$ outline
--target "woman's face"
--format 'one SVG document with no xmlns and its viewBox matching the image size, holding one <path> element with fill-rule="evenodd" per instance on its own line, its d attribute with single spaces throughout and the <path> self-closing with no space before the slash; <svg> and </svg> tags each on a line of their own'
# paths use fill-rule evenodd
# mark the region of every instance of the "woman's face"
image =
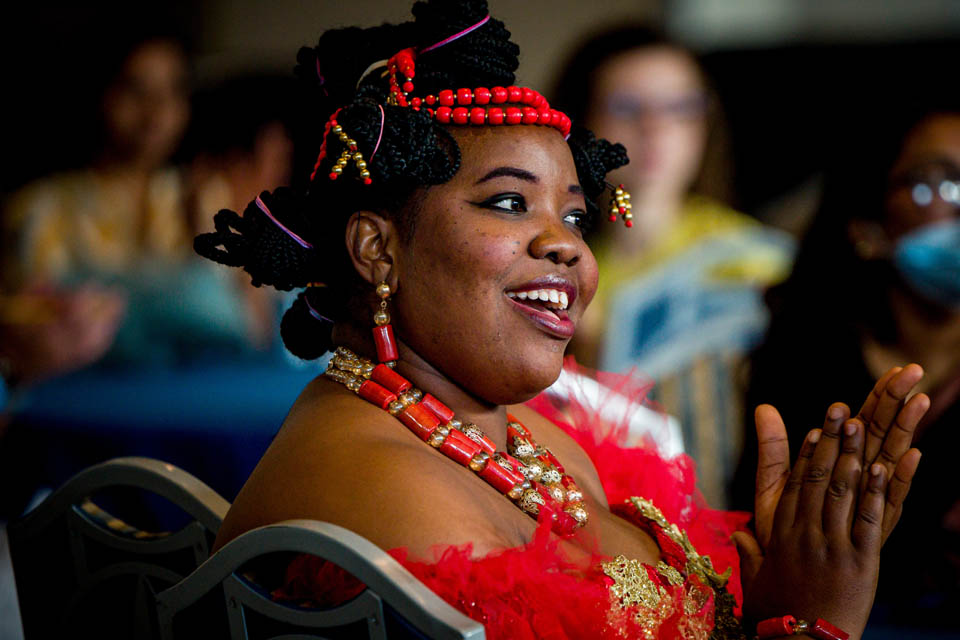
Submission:
<svg viewBox="0 0 960 640">
<path fill-rule="evenodd" d="M 587 212 L 570 150 L 560 134 L 552 128 L 536 126 L 452 128 L 463 155 L 460 169 L 450 182 L 423 190 L 412 239 L 403 245 L 394 263 L 398 283 L 392 311 L 400 339 L 457 384 L 492 404 L 508 404 L 526 400 L 553 383 L 561 370 L 564 350 L 597 286 L 597 265 L 580 234 Z"/>
<path fill-rule="evenodd" d="M 889 238 L 894 240 L 916 228 L 927 224 L 955 218 L 960 214 L 960 114 L 943 114 L 929 117 L 912 130 L 906 139 L 900 155 L 890 173 L 890 187 L 886 202 L 887 215 L 885 227 Z"/>
<path fill-rule="evenodd" d="M 103 100 L 103 112 L 109 143 L 120 157 L 142 166 L 155 167 L 167 162 L 179 143 L 189 118 L 189 100 L 187 90 L 185 58 L 177 45 L 171 42 L 157 40 L 147 42 L 136 48 L 126 60 L 118 77 L 107 90 Z"/>
<path fill-rule="evenodd" d="M 586 125 L 599 136 L 624 143 L 630 155 L 630 163 L 618 171 L 616 177 L 637 193 L 661 194 L 671 197 L 682 197 L 693 183 L 701 163 L 706 141 L 706 93 L 699 70 L 686 53 L 668 46 L 657 46 L 629 51 L 615 56 L 598 68 L 593 79 L 593 95 Z"/>
</svg>

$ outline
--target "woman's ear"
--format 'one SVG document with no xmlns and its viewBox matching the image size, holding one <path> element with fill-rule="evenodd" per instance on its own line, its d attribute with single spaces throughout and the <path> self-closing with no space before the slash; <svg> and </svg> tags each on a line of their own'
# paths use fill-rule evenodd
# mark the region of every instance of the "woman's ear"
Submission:
<svg viewBox="0 0 960 640">
<path fill-rule="evenodd" d="M 351 216 L 346 226 L 345 239 L 347 250 L 355 269 L 361 277 L 373 286 L 385 280 L 395 292 L 397 277 L 395 260 L 399 243 L 399 233 L 393 222 L 376 213 L 365 211 L 358 211 Z"/>
</svg>

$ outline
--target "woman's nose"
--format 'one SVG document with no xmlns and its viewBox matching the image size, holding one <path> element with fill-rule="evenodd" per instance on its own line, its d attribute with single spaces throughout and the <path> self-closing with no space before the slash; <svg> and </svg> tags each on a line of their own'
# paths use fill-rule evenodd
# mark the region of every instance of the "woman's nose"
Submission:
<svg viewBox="0 0 960 640">
<path fill-rule="evenodd" d="M 556 264 L 564 264 L 571 267 L 580 259 L 583 245 L 582 240 L 562 222 L 556 221 L 545 226 L 531 241 L 529 247 L 529 254 L 536 259 L 547 259 Z"/>
</svg>

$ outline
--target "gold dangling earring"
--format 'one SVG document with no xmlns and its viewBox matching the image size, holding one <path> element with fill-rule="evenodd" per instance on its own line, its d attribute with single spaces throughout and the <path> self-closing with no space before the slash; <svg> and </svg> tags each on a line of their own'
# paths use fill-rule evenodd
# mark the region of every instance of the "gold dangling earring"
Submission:
<svg viewBox="0 0 960 640">
<path fill-rule="evenodd" d="M 381 300 L 379 308 L 374 314 L 373 319 L 376 326 L 372 329 L 379 362 L 394 367 L 398 358 L 398 353 L 392 328 L 390 315 L 387 311 L 388 299 L 393 292 L 388 283 L 384 281 L 376 286 L 376 293 Z"/>
</svg>

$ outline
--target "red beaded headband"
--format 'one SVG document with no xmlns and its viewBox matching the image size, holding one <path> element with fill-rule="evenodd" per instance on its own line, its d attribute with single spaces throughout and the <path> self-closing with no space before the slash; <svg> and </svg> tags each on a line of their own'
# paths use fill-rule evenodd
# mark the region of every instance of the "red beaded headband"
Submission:
<svg viewBox="0 0 960 640">
<path fill-rule="evenodd" d="M 488 88 L 484 87 L 440 90 L 436 95 L 410 97 L 415 88 L 413 81 L 416 75 L 415 62 L 418 52 L 415 48 L 407 48 L 398 52 L 387 61 L 385 75 L 389 75 L 390 90 L 386 99 L 387 104 L 426 112 L 429 117 L 443 124 L 468 125 L 539 125 L 554 127 L 567 139 L 570 134 L 572 123 L 567 115 L 551 107 L 546 99 L 538 92 L 530 88 L 513 86 Z M 339 109 L 327 121 L 320 151 L 311 177 L 312 181 L 326 155 L 326 138 L 331 131 L 337 134 L 346 147 L 328 175 L 331 180 L 336 180 L 351 159 L 355 162 L 361 179 L 368 185 L 372 182 L 367 165 L 354 140 L 350 139 L 336 120 Z M 622 216 L 627 227 L 632 227 L 630 196 L 621 185 L 613 189 L 614 195 L 611 199 L 610 220 L 615 221 L 618 214 Z M 421 54 L 444 46 L 482 26 L 491 18 L 488 14 L 484 19 L 462 31 L 421 50 Z M 383 134 L 384 118 L 382 105 L 381 110 L 381 128 L 373 154 L 379 146 Z M 398 72 L 404 78 L 402 84 L 398 79 Z M 508 104 L 521 106 L 488 106 Z"/>
</svg>

